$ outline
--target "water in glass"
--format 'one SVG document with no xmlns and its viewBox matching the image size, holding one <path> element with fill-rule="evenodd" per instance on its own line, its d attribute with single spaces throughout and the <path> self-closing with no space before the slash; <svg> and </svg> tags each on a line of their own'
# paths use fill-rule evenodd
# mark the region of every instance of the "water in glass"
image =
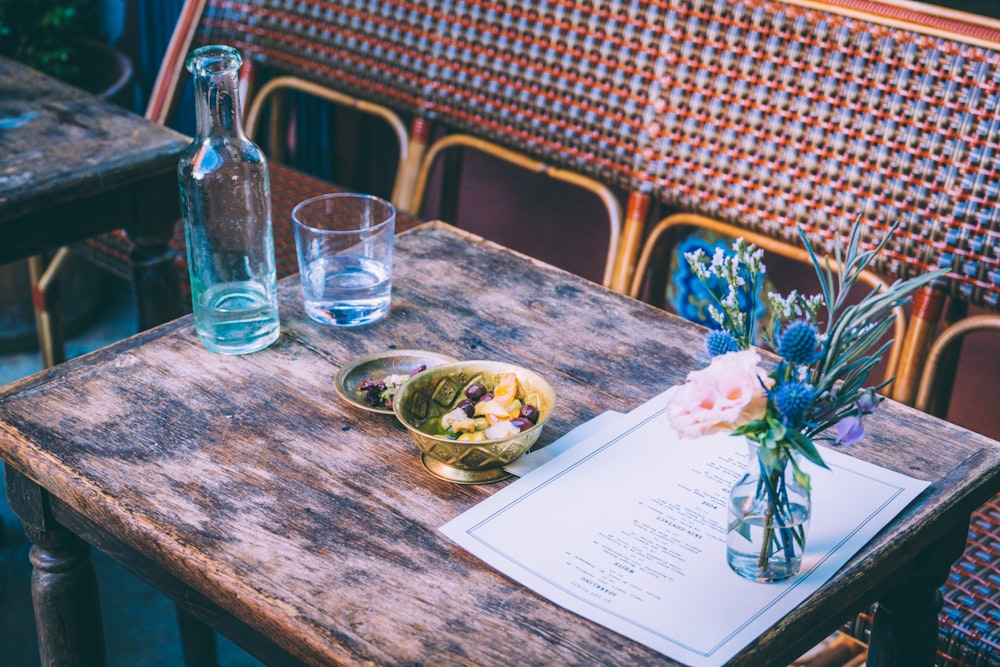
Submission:
<svg viewBox="0 0 1000 667">
<path fill-rule="evenodd" d="M 384 263 L 359 255 L 338 255 L 314 259 L 308 266 L 302 277 L 302 285 L 305 309 L 309 316 L 319 321 L 339 326 L 360 326 L 379 319 L 389 311 L 391 291 L 390 270 Z"/>
</svg>

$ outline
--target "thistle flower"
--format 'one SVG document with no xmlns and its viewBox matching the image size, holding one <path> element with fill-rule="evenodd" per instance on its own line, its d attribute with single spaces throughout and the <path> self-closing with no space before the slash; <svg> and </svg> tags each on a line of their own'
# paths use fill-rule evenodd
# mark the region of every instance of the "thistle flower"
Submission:
<svg viewBox="0 0 1000 667">
<path fill-rule="evenodd" d="M 733 336 L 728 331 L 714 330 L 708 334 L 706 341 L 706 350 L 710 357 L 714 357 L 731 352 L 735 352 L 740 350 L 739 344 Z"/>
<path fill-rule="evenodd" d="M 811 405 L 815 397 L 815 393 L 812 387 L 806 383 L 800 382 L 786 382 L 779 385 L 773 393 L 774 404 L 783 422 L 787 425 L 795 425 Z"/>
<path fill-rule="evenodd" d="M 818 344 L 819 334 L 814 325 L 802 320 L 797 320 L 784 329 L 778 338 L 777 345 L 777 352 L 790 363 L 796 366 L 811 364 L 821 352 Z"/>
</svg>

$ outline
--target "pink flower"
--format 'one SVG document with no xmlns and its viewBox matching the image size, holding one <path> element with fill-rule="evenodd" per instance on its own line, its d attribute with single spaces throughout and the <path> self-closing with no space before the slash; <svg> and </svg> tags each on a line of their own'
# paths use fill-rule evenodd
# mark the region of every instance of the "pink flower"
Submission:
<svg viewBox="0 0 1000 667">
<path fill-rule="evenodd" d="M 746 350 L 715 356 L 708 367 L 689 373 L 685 384 L 680 386 L 669 399 L 667 406 L 670 423 L 681 437 L 690 438 L 731 430 L 763 417 L 767 407 L 767 396 L 762 380 L 768 388 L 773 385 L 773 381 L 760 366 L 760 356 L 755 350 Z"/>
</svg>

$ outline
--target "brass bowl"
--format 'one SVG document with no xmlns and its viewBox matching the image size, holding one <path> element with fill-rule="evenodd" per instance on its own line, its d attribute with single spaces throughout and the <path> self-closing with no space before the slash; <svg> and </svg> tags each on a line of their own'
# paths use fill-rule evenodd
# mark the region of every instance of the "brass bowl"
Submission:
<svg viewBox="0 0 1000 667">
<path fill-rule="evenodd" d="M 443 364 L 417 374 L 398 390 L 394 404 L 395 415 L 408 430 L 411 438 L 420 450 L 423 465 L 432 474 L 442 479 L 462 484 L 478 484 L 498 481 L 511 476 L 502 468 L 529 450 L 541 434 L 543 425 L 554 409 L 555 395 L 551 385 L 537 373 L 508 363 L 494 361 L 474 360 Z M 539 411 L 538 422 L 530 428 L 507 438 L 474 442 L 454 440 L 422 431 L 421 427 L 450 411 L 465 397 L 465 389 L 472 383 L 480 383 L 492 392 L 499 378 L 512 371 L 517 377 L 523 402 L 535 406 Z"/>
</svg>

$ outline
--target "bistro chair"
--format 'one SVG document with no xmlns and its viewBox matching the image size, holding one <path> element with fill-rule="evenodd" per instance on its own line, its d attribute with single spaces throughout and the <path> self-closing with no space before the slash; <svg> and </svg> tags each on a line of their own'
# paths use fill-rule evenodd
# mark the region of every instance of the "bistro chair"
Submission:
<svg viewBox="0 0 1000 667">
<path fill-rule="evenodd" d="M 622 269 L 621 253 L 645 223 L 645 209 L 635 207 L 632 200 L 651 185 L 639 181 L 640 133 L 651 73 L 644 65 L 657 49 L 651 28 L 635 34 L 636 26 L 661 14 L 659 7 L 638 5 L 622 10 L 621 17 L 585 2 L 573 7 L 513 4 L 502 12 L 490 3 L 404 3 L 396 1 L 291 3 L 279 0 L 233 3 L 222 0 L 187 0 L 147 107 L 147 118 L 166 123 L 176 105 L 184 79 L 183 58 L 195 46 L 216 41 L 236 46 L 245 54 L 248 128 L 270 127 L 269 155 L 281 156 L 283 98 L 290 87 L 385 119 L 398 138 L 399 165 L 391 198 L 400 211 L 420 214 L 414 203 L 420 166 L 428 167 L 440 151 L 470 137 L 465 146 L 485 150 L 509 162 L 583 187 L 597 195 L 610 220 L 604 282 L 623 292 L 625 284 L 614 275 Z M 294 269 L 288 214 L 293 203 L 332 186 L 275 163 L 272 156 L 275 232 L 279 275 Z M 121 275 L 129 246 L 122 233 L 88 242 L 88 255 Z M 623 217 L 612 187 L 629 193 L 629 205 Z M 183 237 L 178 231 L 171 245 L 183 267 Z M 423 160 L 432 136 L 446 136 L 428 160 Z M 279 102 L 264 112 L 265 99 Z"/>
<path fill-rule="evenodd" d="M 649 126 L 657 202 L 672 211 L 696 214 L 797 247 L 800 226 L 818 248 L 831 249 L 834 237 L 845 238 L 853 225 L 860 224 L 869 243 L 897 222 L 900 226 L 874 268 L 884 279 L 905 278 L 940 266 L 953 269 L 948 279 L 916 295 L 892 397 L 912 405 L 928 348 L 946 299 L 951 303 L 951 319 L 958 319 L 969 304 L 995 311 L 1000 305 L 1000 211 L 994 203 L 1000 184 L 995 155 L 1000 129 L 996 119 L 997 80 L 1000 67 L 1000 22 L 949 12 L 892 12 L 892 16 L 830 8 L 821 10 L 762 0 L 749 3 L 722 2 L 677 8 L 669 23 L 675 57 L 662 73 L 657 116 Z M 863 3 L 869 12 L 890 11 L 875 3 Z"/>
<path fill-rule="evenodd" d="M 433 168 L 450 151 L 460 151 L 464 149 L 472 149 L 514 165 L 529 172 L 544 175 L 549 178 L 576 186 L 598 198 L 605 208 L 609 225 L 608 244 L 602 281 L 605 286 L 611 287 L 622 225 L 622 207 L 615 192 L 603 183 L 585 175 L 550 165 L 544 162 L 470 135 L 456 133 L 446 135 L 431 145 L 425 154 L 418 172 L 412 199 L 413 210 L 420 211 L 425 201 Z M 444 183 L 452 185 L 441 196 L 446 201 L 455 196 L 455 180 L 461 178 L 459 173 L 447 178 Z M 451 203 L 450 214 L 443 215 L 446 221 L 453 222 L 455 203 Z"/>
<path fill-rule="evenodd" d="M 805 267 L 812 267 L 811 257 L 804 248 L 776 241 L 772 238 L 740 227 L 695 214 L 676 213 L 666 217 L 654 226 L 649 233 L 637 262 L 629 295 L 661 307 L 668 307 L 665 296 L 667 283 L 672 279 L 668 269 L 675 263 L 684 261 L 677 249 L 676 236 L 693 229 L 706 231 L 730 238 L 740 238 L 768 252 L 794 261 Z M 901 306 L 894 309 L 895 317 L 894 328 L 895 336 L 885 363 L 885 381 L 891 380 L 894 376 L 906 327 L 906 313 Z M 869 269 L 859 274 L 859 282 L 871 289 L 888 287 L 886 281 Z M 684 293 L 677 296 L 678 301 L 689 300 L 692 295 Z M 837 267 L 830 257 L 832 268 L 836 271 Z"/>
<path fill-rule="evenodd" d="M 331 86 L 347 75 L 348 70 L 338 72 L 328 63 L 311 57 L 331 35 L 316 29 L 325 21 L 348 20 L 352 10 L 345 7 L 338 19 L 328 14 L 310 15 L 310 23 L 297 25 L 299 32 L 290 31 L 282 24 L 281 3 L 260 2 L 273 10 L 269 21 L 252 3 L 235 4 L 221 0 L 186 0 L 166 52 L 145 113 L 146 117 L 164 125 L 172 118 L 186 83 L 185 57 L 193 49 L 208 43 L 226 43 L 239 47 L 245 60 L 240 82 L 247 88 L 244 109 L 246 132 L 264 147 L 270 158 L 273 225 L 277 271 L 280 278 L 298 272 L 291 211 L 302 199 L 345 188 L 282 162 L 288 154 L 283 141 L 289 134 L 293 110 L 289 109 L 289 93 L 297 94 L 297 100 L 316 99 L 358 112 L 383 122 L 395 139 L 399 157 L 390 200 L 398 207 L 396 230 L 401 232 L 421 222 L 408 214 L 404 192 L 411 189 L 406 180 L 410 161 L 411 140 L 405 124 L 397 113 L 380 102 L 348 94 Z M 91 239 L 77 247 L 79 254 L 124 279 L 131 276 L 130 244 L 122 230 Z M 178 221 L 169 248 L 182 288 L 182 302 L 173 309 L 190 310 L 183 225 Z M 356 67 L 374 78 L 375 59 Z M 383 63 L 380 71 L 390 78 L 389 63 Z"/>
<path fill-rule="evenodd" d="M 662 28 L 669 56 L 659 73 L 655 115 L 647 125 L 654 200 L 669 213 L 692 214 L 799 250 L 798 227 L 804 229 L 815 246 L 829 250 L 835 238 L 846 238 L 853 225 L 860 224 L 869 245 L 897 222 L 900 226 L 873 270 L 885 280 L 909 277 L 939 267 L 951 268 L 947 278 L 916 295 L 901 346 L 892 396 L 911 406 L 938 326 L 963 320 L 969 305 L 995 312 L 1000 304 L 1000 169 L 996 168 L 1000 131 L 997 110 L 1000 88 L 1000 22 L 923 5 L 844 0 L 826 2 L 726 1 L 671 4 Z M 970 594 L 954 576 L 943 593 L 948 605 L 940 616 L 939 664 L 993 664 L 1000 660 L 995 633 L 1000 606 L 996 551 L 976 546 L 975 533 L 996 546 L 1000 519 L 988 506 L 974 516 L 968 549 L 952 574 L 979 573 L 982 583 Z M 939 401 L 949 385 L 954 366 L 944 353 L 934 390 Z M 661 243 L 659 231 L 647 236 L 647 247 Z M 635 268 L 647 252 L 640 249 L 630 260 Z"/>
</svg>

